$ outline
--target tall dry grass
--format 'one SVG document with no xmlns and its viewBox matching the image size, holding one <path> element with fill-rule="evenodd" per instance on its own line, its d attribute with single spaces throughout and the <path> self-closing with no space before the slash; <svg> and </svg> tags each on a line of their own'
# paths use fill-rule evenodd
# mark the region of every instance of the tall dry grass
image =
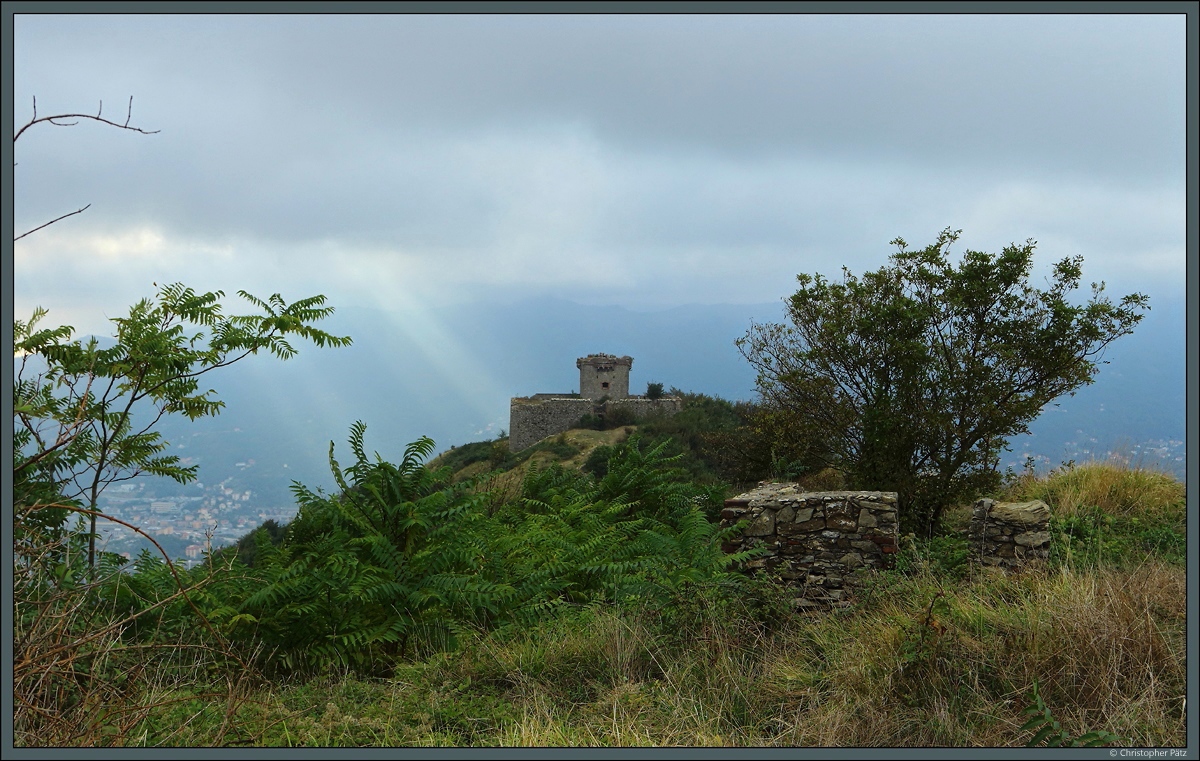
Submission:
<svg viewBox="0 0 1200 761">
<path fill-rule="evenodd" d="M 874 610 L 851 616 L 842 632 L 819 627 L 822 659 L 794 657 L 797 648 L 783 645 L 774 657 L 772 688 L 781 708 L 797 696 L 790 684 L 809 682 L 806 700 L 792 706 L 793 726 L 778 738 L 783 744 L 837 746 L 1019 746 L 1029 739 L 1018 731 L 1034 680 L 1043 686 L 1043 695 L 1070 734 L 1101 728 L 1131 739 L 1134 745 L 1176 745 L 1184 743 L 1183 701 L 1185 693 L 1185 574 L 1179 566 L 1149 563 L 1136 573 L 1061 571 L 1015 578 L 982 576 L 954 588 L 939 587 L 933 579 L 910 580 L 878 593 L 868 602 Z M 823 664 L 816 674 L 805 665 Z"/>
<path fill-rule="evenodd" d="M 962 576 L 929 561 L 879 575 L 856 593 L 854 607 L 812 617 L 782 610 L 787 595 L 760 586 L 731 597 L 715 589 L 690 588 L 669 606 L 599 607 L 571 610 L 533 626 L 462 636 L 462 649 L 398 666 L 391 681 L 374 681 L 343 674 L 295 685 L 276 685 L 237 706 L 228 722 L 251 744 L 269 746 L 461 746 L 1020 747 L 1033 735 L 1020 730 L 1035 682 L 1055 717 L 1072 737 L 1094 730 L 1112 731 L 1131 746 L 1182 746 L 1186 741 L 1186 587 L 1184 565 L 1148 551 L 1143 562 L 1068 564 L 1010 575 L 970 567 Z M 1011 490 L 1008 499 L 1045 498 L 1056 510 L 1103 511 L 1131 521 L 1182 520 L 1182 487 L 1159 474 L 1107 466 L 1081 466 Z M 219 741 L 222 718 L 214 714 L 179 726 L 157 723 L 142 738 L 145 744 L 207 745 Z"/>
<path fill-rule="evenodd" d="M 116 569 L 70 571 L 71 534 L 60 535 L 27 528 L 14 544 L 13 736 L 16 747 L 103 747 L 136 745 L 144 739 L 138 729 L 155 714 L 171 710 L 182 690 L 225 715 L 215 736 L 224 738 L 237 706 L 249 689 L 250 669 L 219 636 L 208 642 L 185 631 L 171 636 L 158 631 L 136 637 L 126 636 L 140 620 L 189 597 L 182 585 L 154 603 L 130 612 L 116 612 L 106 604 L 115 587 Z M 20 526 L 34 526 L 29 516 L 46 505 L 20 507 Z M 67 506 L 78 514 L 90 512 Z"/>
<path fill-rule="evenodd" d="M 1028 473 L 1019 476 L 1003 496 L 1014 501 L 1040 499 L 1048 503 L 1058 517 L 1069 517 L 1086 508 L 1096 508 L 1114 516 L 1155 518 L 1174 515 L 1182 511 L 1185 500 L 1185 486 L 1172 475 L 1155 469 L 1131 465 L 1127 458 L 1114 458 L 1104 461 L 1095 461 L 1054 470 L 1041 479 Z"/>
<path fill-rule="evenodd" d="M 311 683 L 275 689 L 269 698 L 245 705 L 236 722 L 257 745 L 303 745 L 627 747 L 634 746 L 847 747 L 1021 747 L 1033 733 L 1020 731 L 1035 679 L 1054 716 L 1073 737 L 1095 729 L 1113 732 L 1133 746 L 1178 746 L 1185 743 L 1185 580 L 1182 566 L 1151 562 L 1134 572 L 1069 569 L 1010 577 L 987 573 L 950 585 L 930 574 L 884 576 L 863 592 L 855 609 L 822 616 L 798 616 L 769 626 L 703 612 L 690 628 L 668 628 L 659 611 L 594 608 L 517 633 L 480 635 L 461 651 L 401 667 L 391 681 L 371 682 L 348 676 L 325 685 Z M 203 724 L 177 737 L 203 745 Z"/>
</svg>

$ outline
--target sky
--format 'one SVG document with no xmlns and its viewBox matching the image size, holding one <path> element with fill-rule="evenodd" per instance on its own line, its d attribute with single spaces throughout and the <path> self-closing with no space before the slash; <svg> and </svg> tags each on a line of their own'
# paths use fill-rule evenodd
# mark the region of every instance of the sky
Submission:
<svg viewBox="0 0 1200 761">
<path fill-rule="evenodd" d="M 85 121 L 71 128 L 36 124 L 15 142 L 14 209 L 17 234 L 91 203 L 91 207 L 14 244 L 14 319 L 26 319 L 38 305 L 51 311 L 42 326 L 69 324 L 80 334 L 111 334 L 110 320 L 166 282 L 227 293 L 228 312 L 254 311 L 233 294 L 282 295 L 288 302 L 323 293 L 334 308 L 383 310 L 377 327 L 397 340 L 373 344 L 356 323 L 356 347 L 332 359 L 344 375 L 374 372 L 398 379 L 416 366 L 459 394 L 443 411 L 464 416 L 439 437 L 450 442 L 507 425 L 508 397 L 571 384 L 575 352 L 627 350 L 604 340 L 541 347 L 562 373 L 520 376 L 481 356 L 470 315 L 498 316 L 553 299 L 650 313 L 690 305 L 745 305 L 756 314 L 795 291 L 797 273 L 859 273 L 885 265 L 897 236 L 920 248 L 947 227 L 963 231 L 954 253 L 1037 240 L 1035 284 L 1063 257 L 1084 256 L 1084 284 L 1103 280 L 1114 298 L 1139 290 L 1180 316 L 1185 295 L 1185 18 L 1181 15 L 237 15 L 19 15 L 14 30 L 14 134 L 36 114 L 94 113 L 153 132 L 147 136 Z M 728 378 L 709 381 L 740 399 L 752 395 L 752 375 L 731 345 L 739 328 L 717 338 Z M 684 368 L 660 367 L 666 348 L 639 350 L 640 371 L 679 378 Z M 334 435 L 368 411 L 348 408 L 320 426 Z M 437 428 L 433 420 L 403 424 L 409 437 Z M 658 321 L 688 318 L 704 312 L 675 310 Z M 321 395 L 331 399 L 341 382 L 330 376 Z M 348 334 L 337 315 L 320 327 Z"/>
<path fill-rule="evenodd" d="M 132 124 L 158 133 L 144 136 L 86 122 L 67 130 L 39 124 L 16 142 L 15 213 L 18 234 L 90 202 L 89 209 L 15 245 L 15 313 L 27 314 L 38 304 L 82 331 L 94 330 L 163 282 L 297 299 L 322 292 L 334 304 L 370 305 L 413 315 L 435 305 L 555 297 L 646 311 L 682 305 L 774 302 L 794 291 L 797 272 L 861 271 L 885 264 L 895 237 L 925 246 L 945 227 L 964 230 L 958 247 L 994 251 L 1009 243 L 1036 239 L 1040 272 L 1064 256 L 1085 256 L 1084 280 L 1105 280 L 1114 296 L 1140 289 L 1154 297 L 1183 299 L 1185 264 L 1184 16 L 1089 15 L 697 16 L 440 15 L 320 16 L 21 15 L 15 19 L 14 130 L 37 114 L 97 111 L 122 122 L 132 95 Z"/>
</svg>

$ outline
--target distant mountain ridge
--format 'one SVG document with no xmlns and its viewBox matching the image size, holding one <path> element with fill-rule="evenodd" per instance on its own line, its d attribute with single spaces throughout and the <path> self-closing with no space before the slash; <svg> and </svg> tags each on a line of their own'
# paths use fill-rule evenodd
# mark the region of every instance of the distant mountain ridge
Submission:
<svg viewBox="0 0 1200 761">
<path fill-rule="evenodd" d="M 354 339 L 353 347 L 323 350 L 299 344 L 300 355 L 284 363 L 262 355 L 205 377 L 227 406 L 219 417 L 191 422 L 181 418 L 165 419 L 159 429 L 178 455 L 199 461 L 201 482 L 220 481 L 228 477 L 266 499 L 290 504 L 290 481 L 331 488 L 328 464 L 329 442 L 346 458 L 346 435 L 355 419 L 365 421 L 367 449 L 397 461 L 406 444 L 425 434 L 434 439 L 440 452 L 454 445 L 495 438 L 508 427 L 509 397 L 577 389 L 575 358 L 599 351 L 634 357 L 629 391 L 639 394 L 650 381 L 733 400 L 754 398 L 754 373 L 733 344 L 754 321 L 779 321 L 783 314 L 782 302 L 745 305 L 692 305 L 640 313 L 617 306 L 589 306 L 559 299 L 508 303 L 476 304 L 429 310 L 415 317 L 396 311 L 342 305 L 321 328 Z M 1013 440 L 1005 464 L 1021 465 L 1027 452 L 1044 465 L 1104 454 L 1115 446 L 1153 462 L 1152 445 L 1165 445 L 1161 464 L 1183 477 L 1185 342 L 1183 303 L 1157 302 L 1133 335 L 1114 342 L 1094 383 L 1049 409 L 1031 426 L 1033 434 Z"/>
</svg>

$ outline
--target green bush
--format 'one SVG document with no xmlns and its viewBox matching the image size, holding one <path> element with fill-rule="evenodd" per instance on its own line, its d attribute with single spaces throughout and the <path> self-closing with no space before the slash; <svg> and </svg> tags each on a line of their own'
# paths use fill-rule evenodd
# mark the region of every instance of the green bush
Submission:
<svg viewBox="0 0 1200 761">
<path fill-rule="evenodd" d="M 294 485 L 301 510 L 277 548 L 264 531 L 256 534 L 255 568 L 249 569 L 233 560 L 226 588 L 204 600 L 211 617 L 240 643 L 263 653 L 262 667 L 270 671 L 311 673 L 346 668 L 366 674 L 386 674 L 400 661 L 424 653 L 453 647 L 467 630 L 536 622 L 560 606 L 670 597 L 685 586 L 733 580 L 731 565 L 750 555 L 726 555 L 720 548 L 732 530 L 720 531 L 706 517 L 721 500 L 716 491 L 694 485 L 664 452 L 665 445 L 644 449 L 636 438 L 612 451 L 601 477 L 556 466 L 529 471 L 519 501 L 487 509 L 490 499 L 467 483 L 451 484 L 448 469 L 431 470 L 420 464 L 434 446 L 427 438 L 409 445 L 399 466 L 366 455 L 363 444 L 365 425 L 356 422 L 349 435 L 354 464 L 342 470 L 330 450 L 330 467 L 341 493 L 331 496 Z M 563 451 L 578 451 L 563 438 L 538 446 Z M 136 583 L 153 569 L 148 565 L 135 576 Z"/>
<path fill-rule="evenodd" d="M 637 417 L 632 409 L 624 406 L 614 406 L 610 405 L 607 409 L 603 422 L 603 429 L 610 430 L 634 424 L 637 422 Z"/>
<path fill-rule="evenodd" d="M 269 519 L 260 526 L 241 537 L 234 546 L 220 549 L 213 553 L 213 561 L 220 564 L 227 562 L 231 555 L 236 556 L 239 561 L 248 567 L 254 567 L 257 558 L 260 536 L 272 545 L 277 546 L 281 544 L 286 534 L 286 525 L 280 525 L 273 519 Z"/>
<path fill-rule="evenodd" d="M 1186 558 L 1186 540 L 1185 525 L 1163 516 L 1148 518 L 1130 514 L 1113 514 L 1098 507 L 1076 508 L 1073 513 L 1063 516 L 1053 515 L 1050 522 L 1052 562 L 1058 565 L 1093 565 L 1134 566 L 1141 564 L 1150 554 L 1171 562 L 1184 562 Z"/>
<path fill-rule="evenodd" d="M 473 463 L 487 461 L 491 458 L 493 450 L 493 442 L 483 441 L 485 442 L 475 442 L 456 447 L 440 455 L 440 464 L 454 472 L 460 471 Z"/>
<path fill-rule="evenodd" d="M 1046 289 L 1038 289 L 1033 277 L 1035 241 L 1010 245 L 997 254 L 972 250 L 950 255 L 962 231 L 946 229 L 927 248 L 911 251 L 900 237 L 891 242 L 897 249 L 887 265 L 857 277 L 844 267 L 840 280 L 828 280 L 822 275 L 798 274 L 799 289 L 787 300 L 787 323 L 754 324 L 736 345 L 757 372 L 757 390 L 781 415 L 781 422 L 804 438 L 820 441 L 831 458 L 828 463 L 849 474 L 853 487 L 898 491 L 901 525 L 925 536 L 937 529 L 944 511 L 1001 485 L 996 463 L 1011 437 L 1023 433 L 1049 403 L 1094 381 L 1105 346 L 1132 332 L 1149 308 L 1148 296 L 1134 292 L 1115 302 L 1104 295 L 1104 283 L 1093 283 L 1091 298 L 1081 305 L 1070 301 L 1082 278 L 1082 256 L 1066 257 L 1051 268 Z"/>
<path fill-rule="evenodd" d="M 594 448 L 591 452 L 581 467 L 582 471 L 592 475 L 598 479 L 602 478 L 608 473 L 608 462 L 614 451 L 614 447 L 607 445 L 602 445 Z"/>
<path fill-rule="evenodd" d="M 356 461 L 343 472 L 330 451 L 330 467 L 342 493 L 330 497 L 295 483 L 294 490 L 302 509 L 289 528 L 287 541 L 266 567 L 271 581 L 247 598 L 240 612 L 257 624 L 257 635 L 274 658 L 264 666 L 279 664 L 287 670 L 318 671 L 333 667 L 358 669 L 368 673 L 389 670 L 394 659 L 410 653 L 410 645 L 453 643 L 457 627 L 501 613 L 510 589 L 494 581 L 485 562 L 486 546 L 472 525 L 484 519 L 484 497 L 448 483 L 448 470 L 430 471 L 420 464 L 432 451 L 433 442 L 426 438 L 409 445 L 399 466 L 368 459 L 362 446 L 365 427 L 360 421 L 351 428 L 350 445 Z"/>
</svg>

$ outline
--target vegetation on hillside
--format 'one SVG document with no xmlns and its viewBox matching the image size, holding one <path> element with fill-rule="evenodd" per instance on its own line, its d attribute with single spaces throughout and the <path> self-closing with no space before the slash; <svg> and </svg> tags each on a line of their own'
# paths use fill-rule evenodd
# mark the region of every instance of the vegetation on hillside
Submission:
<svg viewBox="0 0 1200 761">
<path fill-rule="evenodd" d="M 146 553 L 130 573 L 109 575 L 77 620 L 122 622 L 61 697 L 91 714 L 74 713 L 74 744 L 433 745 L 1023 745 L 1035 738 L 1023 712 L 1039 698 L 1069 738 L 1103 729 L 1122 745 L 1179 745 L 1184 739 L 1184 505 L 1182 485 L 1163 474 L 1108 463 L 1065 467 L 1044 477 L 1017 475 L 997 498 L 1048 500 L 1056 516 L 1052 562 L 1048 571 L 1011 575 L 984 572 L 971 563 L 956 532 L 905 544 L 896 567 L 857 592 L 854 607 L 819 616 L 796 613 L 787 594 L 766 579 L 733 573 L 704 507 L 722 495 L 697 486 L 660 443 L 652 449 L 636 436 L 610 453 L 602 476 L 550 466 L 527 473 L 519 500 L 492 502 L 474 484 L 419 464 L 431 445 L 417 441 L 398 466 L 367 456 L 361 423 L 351 431 L 352 464 L 344 469 L 331 457 L 341 491 L 330 496 L 296 487 L 303 509 L 276 547 L 266 529 L 257 532 L 255 565 L 249 568 L 231 552 L 183 575 L 184 600 L 167 566 Z M 207 656 L 139 660 L 138 644 L 165 640 Z M 52 725 L 26 711 L 18 723 L 22 744 L 38 745 Z M 951 528 L 965 521 L 966 506 L 947 515 Z M 114 720 L 140 691 L 124 725 Z M 122 669 L 142 680 L 138 686 L 116 678 Z"/>
<path fill-rule="evenodd" d="M 17 349 L 46 362 L 46 372 L 18 377 L 14 387 L 14 739 L 18 746 L 807 745 L 956 746 L 1097 743 L 1158 746 L 1184 744 L 1186 509 L 1182 485 L 1165 475 L 1112 463 L 1066 466 L 1043 477 L 995 473 L 995 446 L 1023 424 L 1036 393 L 966 433 L 916 391 L 968 345 L 1006 354 L 1013 324 L 983 320 L 987 294 L 1031 312 L 1033 363 L 1065 391 L 1091 377 L 1090 356 L 1136 323 L 1137 294 L 1116 307 L 1095 296 L 1085 309 L 1061 301 L 1080 275 L 1074 259 L 1058 265 L 1050 293 L 1024 287 L 1030 246 L 995 257 L 968 252 L 962 272 L 948 270 L 938 246 L 895 259 L 897 267 L 837 286 L 802 278 L 794 316 L 816 309 L 819 335 L 886 348 L 896 332 L 888 317 L 906 318 L 909 343 L 936 332 L 943 344 L 909 345 L 855 399 L 833 393 L 814 366 L 838 364 L 812 344 L 767 363 L 761 353 L 784 345 L 751 343 L 769 392 L 754 404 L 671 390 L 684 401 L 678 415 L 588 421 L 609 431 L 571 431 L 514 454 L 505 438 L 458 447 L 429 462 L 435 444 L 426 437 L 410 444 L 398 464 L 367 453 L 365 423 L 352 425 L 345 467 L 331 441 L 332 494 L 293 484 L 300 513 L 285 527 L 271 522 L 189 570 L 147 550 L 132 562 L 94 549 L 99 492 L 108 484 L 149 471 L 187 481 L 196 475 L 165 451 L 152 422 L 167 414 L 216 415 L 221 403 L 195 379 L 263 349 L 285 359 L 294 353 L 288 335 L 334 346 L 350 342 L 311 327 L 331 311 L 319 296 L 291 304 L 246 296 L 262 314 L 224 317 L 215 294 L 168 286 L 120 320 L 114 349 L 70 340 L 71 328 L 35 329 L 44 312 L 16 325 Z M 745 526 L 719 527 L 723 498 L 763 478 L 791 479 L 812 490 L 854 485 L 900 489 L 910 528 L 895 564 L 853 591 L 852 606 L 813 617 L 772 579 L 742 572 L 756 551 L 726 554 L 721 546 Z M 1009 576 L 974 565 L 963 534 L 970 499 L 983 493 L 1004 499 L 1045 499 L 1054 511 L 1050 567 Z M 987 404 L 993 390 L 970 364 L 964 387 L 944 390 L 963 404 Z M 848 324 L 834 301 L 886 295 Z M 826 413 L 844 422 L 857 449 L 830 434 Z M 135 431 L 130 412 L 139 402 L 152 409 L 150 425 Z M 929 288 L 883 288 L 890 273 Z M 952 297 L 942 312 L 931 297 L 945 286 Z"/>
<path fill-rule="evenodd" d="M 948 253 L 962 231 L 945 230 L 925 249 L 912 250 L 898 237 L 888 265 L 857 277 L 844 268 L 841 283 L 806 274 L 798 275 L 799 290 L 787 300 L 788 324 L 754 325 L 737 346 L 758 372 L 757 387 L 767 406 L 780 413 L 778 422 L 796 438 L 813 442 L 812 452 L 843 473 L 854 487 L 898 491 L 902 526 L 923 536 L 933 535 L 946 508 L 1000 486 L 999 457 L 1011 437 L 1025 432 L 1047 404 L 1092 382 L 1106 346 L 1131 333 L 1149 307 L 1148 297 L 1134 292 L 1115 303 L 1104 295 L 1104 283 L 1093 283 L 1091 298 L 1082 306 L 1069 302 L 1082 277 L 1082 256 L 1065 258 L 1054 265 L 1045 290 L 1030 284 L 1035 241 L 1009 245 L 999 254 L 967 250 L 955 264 Z"/>
<path fill-rule="evenodd" d="M 1026 708 L 1059 738 L 1151 745 L 1183 743 L 1185 502 L 1182 484 L 1167 475 L 1114 463 L 1068 464 L 1046 475 L 1014 474 L 991 496 L 1012 501 L 1043 498 L 1054 509 L 1051 568 L 1014 576 L 986 573 L 969 561 L 966 504 L 948 509 L 941 533 L 905 544 L 895 567 L 855 593 L 854 607 L 817 617 L 796 613 L 787 594 L 769 580 L 736 572 L 741 557 L 722 554 L 716 516 L 737 472 L 769 477 L 785 458 L 735 447 L 769 422 L 760 407 L 672 390 L 686 400 L 680 415 L 643 421 L 598 447 L 564 433 L 513 457 L 503 439 L 458 447 L 426 466 L 433 442 L 413 442 L 398 465 L 367 454 L 363 423 L 350 430 L 350 464 L 343 467 L 330 447 L 336 494 L 294 487 L 301 511 L 289 526 L 266 525 L 187 572 L 146 552 L 127 568 L 107 555 L 95 575 L 86 574 L 87 525 L 25 526 L 17 634 L 17 744 L 114 745 L 1022 745 L 1036 738 Z M 790 461 L 785 473 L 819 489 L 829 474 Z M 496 489 L 506 472 L 520 477 L 515 492 Z"/>
</svg>

